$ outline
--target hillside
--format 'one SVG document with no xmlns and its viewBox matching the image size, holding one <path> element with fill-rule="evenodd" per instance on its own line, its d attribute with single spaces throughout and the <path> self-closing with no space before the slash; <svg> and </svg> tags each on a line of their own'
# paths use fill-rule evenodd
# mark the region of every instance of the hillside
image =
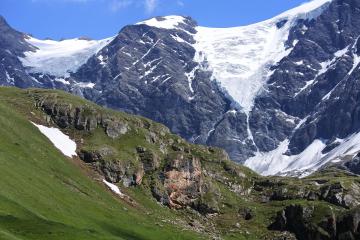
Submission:
<svg viewBox="0 0 360 240">
<path fill-rule="evenodd" d="M 85 100 L 60 91 L 32 89 L 24 90 L 2 87 L 0 91 L 0 125 L 0 157 L 2 173 L 0 177 L 0 239 L 198 239 L 355 239 L 359 237 L 360 193 L 360 181 L 358 176 L 335 168 L 327 169 L 303 179 L 274 177 L 261 177 L 245 167 L 234 164 L 224 151 L 216 148 L 190 144 L 172 133 L 164 126 L 147 119 L 103 108 Z M 59 129 L 77 143 L 76 156 L 72 158 L 64 156 L 31 122 L 41 126 Z M 112 187 L 117 193 L 111 192 L 108 186 Z"/>
<path fill-rule="evenodd" d="M 38 130 L 29 120 L 42 122 L 45 115 L 35 106 L 35 101 L 29 93 L 37 93 L 37 91 L 23 91 L 12 88 L 0 88 L 0 107 L 1 111 L 0 122 L 0 159 L 1 163 L 0 190 L 0 239 L 14 240 L 19 239 L 87 239 L 196 239 L 196 234 L 183 231 L 179 228 L 167 223 L 163 223 L 161 228 L 155 225 L 156 221 L 161 222 L 160 218 L 162 210 L 155 214 L 150 209 L 146 215 L 142 208 L 135 208 L 129 203 L 119 200 L 98 181 L 96 175 L 77 159 L 72 160 L 63 156 Z M 62 96 L 75 103 L 84 104 L 88 103 L 59 92 L 38 92 L 39 96 L 45 96 L 49 94 Z"/>
</svg>

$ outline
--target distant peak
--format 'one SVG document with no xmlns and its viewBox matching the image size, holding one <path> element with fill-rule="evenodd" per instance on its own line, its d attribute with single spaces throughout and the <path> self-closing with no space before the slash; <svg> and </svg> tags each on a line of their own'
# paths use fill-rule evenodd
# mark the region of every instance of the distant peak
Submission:
<svg viewBox="0 0 360 240">
<path fill-rule="evenodd" d="M 277 16 L 276 18 L 294 17 L 295 16 L 307 18 L 315 18 L 319 15 L 320 15 L 323 9 L 330 4 L 333 0 L 312 0 L 300 5 L 301 6 L 296 7 L 285 12 Z"/>
<path fill-rule="evenodd" d="M 156 17 L 140 22 L 136 23 L 136 25 L 147 25 L 153 27 L 167 29 L 174 29 L 181 28 L 181 25 L 190 25 L 188 24 L 195 26 L 196 22 L 192 19 L 189 17 L 180 16 L 176 15 L 169 15 L 171 16 L 166 16 Z"/>
<path fill-rule="evenodd" d="M 0 26 L 5 26 L 9 27 L 9 25 L 6 20 L 1 14 L 0 17 Z"/>
</svg>

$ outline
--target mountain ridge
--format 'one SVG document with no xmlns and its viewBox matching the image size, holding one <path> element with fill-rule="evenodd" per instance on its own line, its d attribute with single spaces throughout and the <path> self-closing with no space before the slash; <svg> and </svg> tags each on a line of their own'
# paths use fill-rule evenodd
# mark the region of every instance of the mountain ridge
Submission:
<svg viewBox="0 0 360 240">
<path fill-rule="evenodd" d="M 190 141 L 224 148 L 235 161 L 246 164 L 262 174 L 306 174 L 316 169 L 310 169 L 315 165 L 327 164 L 325 155 L 338 143 L 334 142 L 337 138 L 343 141 L 359 131 L 356 122 L 356 108 L 349 118 L 342 118 L 342 114 L 336 111 L 345 111 L 345 103 L 337 103 L 343 107 L 337 108 L 332 106 L 343 93 L 330 90 L 348 81 L 346 75 L 356 76 L 357 72 L 356 63 L 356 48 L 345 48 L 357 45 L 356 36 L 358 32 L 356 12 L 360 1 L 354 0 L 338 1 L 315 0 L 278 16 L 270 28 L 272 32 L 284 31 L 276 45 L 269 43 L 269 49 L 273 48 L 280 53 L 279 61 L 272 54 L 269 62 L 260 59 L 252 71 L 258 73 L 242 82 L 240 74 L 249 74 L 251 65 L 246 66 L 247 56 L 250 64 L 264 48 L 261 37 L 256 31 L 269 31 L 261 25 L 258 30 L 252 29 L 254 37 L 240 27 L 239 33 L 245 32 L 242 37 L 231 31 L 228 47 L 221 47 L 216 41 L 207 45 L 205 53 L 200 56 L 201 49 L 195 47 L 200 43 L 196 22 L 189 18 L 172 16 L 155 18 L 137 24 L 124 27 L 117 36 L 76 71 L 66 78 L 57 78 L 50 75 L 38 73 L 30 73 L 30 77 L 36 79 L 31 84 L 42 87 L 63 89 L 91 100 L 102 105 L 151 118 L 166 125 L 174 132 Z M 333 112 L 338 117 L 337 126 L 342 121 L 346 123 L 348 130 L 343 130 L 340 126 L 330 129 L 329 112 Z M 219 48 L 212 61 L 219 61 L 217 71 L 206 57 L 206 51 L 211 52 L 217 45 Z M 312 147 L 316 148 L 314 156 L 308 162 L 299 157 Z M 222 31 L 219 35 L 219 42 L 224 43 L 224 36 Z M 233 55 L 232 59 L 227 60 L 220 54 Z M 293 169 L 302 169 L 302 173 L 295 173 Z M 335 101 L 328 98 L 335 92 Z M 156 27 L 156 23 L 166 25 L 162 28 Z M 316 120 L 321 111 L 322 120 Z M 276 158 L 272 157 L 274 151 L 277 151 Z M 225 54 L 227 48 L 232 54 Z M 227 80 L 231 83 L 226 87 Z M 260 44 L 253 44 L 258 40 Z"/>
</svg>

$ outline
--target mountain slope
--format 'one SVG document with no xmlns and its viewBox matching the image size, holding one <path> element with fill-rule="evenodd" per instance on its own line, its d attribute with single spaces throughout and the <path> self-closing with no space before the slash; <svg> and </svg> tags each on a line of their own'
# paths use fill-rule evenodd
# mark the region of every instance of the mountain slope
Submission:
<svg viewBox="0 0 360 240">
<path fill-rule="evenodd" d="M 1 129 L 0 133 L 2 173 L 0 177 L 0 235 L 2 239 L 212 239 L 312 239 L 343 239 L 349 235 L 355 239 L 359 236 L 359 218 L 360 186 L 359 177 L 337 169 L 330 169 L 304 179 L 273 177 L 261 177 L 250 170 L 231 162 L 222 150 L 188 143 L 169 132 L 167 128 L 150 120 L 102 108 L 92 103 L 60 91 L 34 89 L 22 90 L 11 88 L 0 88 Z M 76 144 L 76 154 L 80 157 L 66 158 L 62 153 L 65 149 L 57 150 L 51 143 L 59 133 L 46 138 L 31 121 L 39 126 L 56 128 L 67 134 Z M 111 195 L 107 188 L 115 192 Z M 345 224 L 350 220 L 354 224 Z"/>
<path fill-rule="evenodd" d="M 101 105 L 148 117 L 169 127 L 172 131 L 192 142 L 225 148 L 233 160 L 245 164 L 263 175 L 306 175 L 334 161 L 354 157 L 357 153 L 344 148 L 352 148 L 358 144 L 352 137 L 359 132 L 358 117 L 358 74 L 359 0 L 314 0 L 266 21 L 247 26 L 225 29 L 200 28 L 193 19 L 187 17 L 171 16 L 154 18 L 123 28 L 118 35 L 108 41 L 99 41 L 91 54 L 86 50 L 80 62 L 87 60 L 85 64 L 78 64 L 70 73 L 52 74 L 44 68 L 26 68 L 19 72 L 36 80 L 24 80 L 26 84 L 11 83 L 20 87 L 36 85 L 45 88 L 58 88 L 80 95 Z M 41 50 L 33 52 L 26 49 L 16 55 L 23 60 L 25 55 L 40 54 Z M 338 146 L 352 138 L 353 145 Z M 79 40 L 67 40 L 75 42 L 85 43 Z M 5 81 L 2 85 L 12 85 Z"/>
<path fill-rule="evenodd" d="M 117 200 L 105 187 L 89 178 L 89 171 L 78 163 L 65 158 L 60 152 L 55 149 L 46 137 L 41 134 L 38 130 L 28 119 L 36 120 L 41 115 L 25 92 L 14 89 L 1 88 L 0 103 L 1 114 L 0 119 L 1 124 L 0 137 L 1 148 L 0 155 L 1 166 L 0 197 L 0 239 L 122 239 L 196 239 L 196 234 L 187 233 L 164 223 L 162 228 L 157 227 L 154 223 L 156 216 L 147 216 L 139 209 L 131 207 L 127 203 Z M 179 233 L 178 237 L 173 236 L 175 232 Z"/>
</svg>

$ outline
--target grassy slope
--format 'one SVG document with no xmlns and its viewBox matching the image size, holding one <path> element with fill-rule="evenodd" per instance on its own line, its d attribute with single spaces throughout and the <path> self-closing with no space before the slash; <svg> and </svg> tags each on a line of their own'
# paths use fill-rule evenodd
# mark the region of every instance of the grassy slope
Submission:
<svg viewBox="0 0 360 240">
<path fill-rule="evenodd" d="M 25 109 L 33 105 L 25 96 L 25 92 L 18 89 L 0 88 L 0 164 L 1 168 L 0 181 L 0 239 L 102 239 L 194 239 L 198 237 L 193 233 L 185 232 L 164 223 L 161 228 L 155 224 L 154 216 L 144 214 L 141 209 L 132 208 L 116 198 L 100 184 L 91 180 L 81 168 L 75 167 L 73 162 L 65 157 L 53 147 L 46 137 L 41 134 L 27 119 L 26 115 L 32 111 L 36 113 L 37 109 Z M 13 102 L 10 106 L 9 101 Z"/>
<path fill-rule="evenodd" d="M 0 181 L 0 239 L 196 239 L 202 237 L 193 232 L 181 230 L 192 218 L 198 218 L 191 210 L 176 211 L 160 206 L 151 195 L 149 187 L 150 176 L 145 176 L 142 185 L 135 188 L 121 189 L 138 203 L 135 208 L 117 198 L 102 185 L 88 177 L 89 172 L 77 161 L 73 161 L 64 157 L 52 145 L 27 119 L 33 119 L 41 122 L 44 114 L 35 108 L 34 99 L 30 96 L 34 93 L 44 96 L 56 95 L 56 99 L 75 105 L 85 105 L 90 106 L 100 112 L 105 112 L 129 122 L 136 131 L 131 131 L 116 142 L 108 138 L 102 129 L 97 129 L 90 134 L 72 129 L 65 130 L 72 138 L 85 140 L 82 148 L 91 150 L 106 145 L 118 150 L 116 158 L 125 161 L 134 161 L 134 148 L 140 144 L 160 155 L 159 146 L 149 144 L 143 139 L 146 134 L 145 129 L 134 127 L 140 122 L 149 122 L 153 131 L 163 127 L 146 119 L 101 108 L 92 103 L 60 91 L 44 90 L 30 90 L 30 95 L 26 91 L 13 88 L 0 88 L 0 164 L 1 168 Z M 267 227 L 271 224 L 276 213 L 291 204 L 312 205 L 317 207 L 313 220 L 316 224 L 322 217 L 334 212 L 341 212 L 345 210 L 323 201 L 308 201 L 300 199 L 263 202 L 259 200 L 264 192 L 253 191 L 250 195 L 242 196 L 230 191 L 224 182 L 211 180 L 214 187 L 220 191 L 220 214 L 209 219 L 199 217 L 199 221 L 210 229 L 213 222 L 215 231 L 225 239 L 268 239 L 278 233 L 268 231 Z M 242 166 L 231 167 L 235 163 L 227 162 L 219 163 L 200 146 L 191 145 L 192 153 L 203 157 L 202 167 L 208 171 L 219 173 L 229 181 L 239 183 L 246 188 L 250 188 L 254 181 L 280 180 L 286 184 L 287 189 L 295 194 L 299 189 L 294 186 L 308 186 L 311 181 L 324 178 L 347 185 L 359 179 L 343 175 L 316 175 L 302 180 L 289 178 L 261 177 Z M 249 207 L 256 216 L 250 220 L 246 220 L 239 216 L 238 210 Z M 239 178 L 224 171 L 224 164 L 245 174 L 246 178 Z M 165 136 L 177 141 L 178 137 L 170 133 Z M 181 142 L 186 147 L 190 147 L 187 143 Z"/>
</svg>

